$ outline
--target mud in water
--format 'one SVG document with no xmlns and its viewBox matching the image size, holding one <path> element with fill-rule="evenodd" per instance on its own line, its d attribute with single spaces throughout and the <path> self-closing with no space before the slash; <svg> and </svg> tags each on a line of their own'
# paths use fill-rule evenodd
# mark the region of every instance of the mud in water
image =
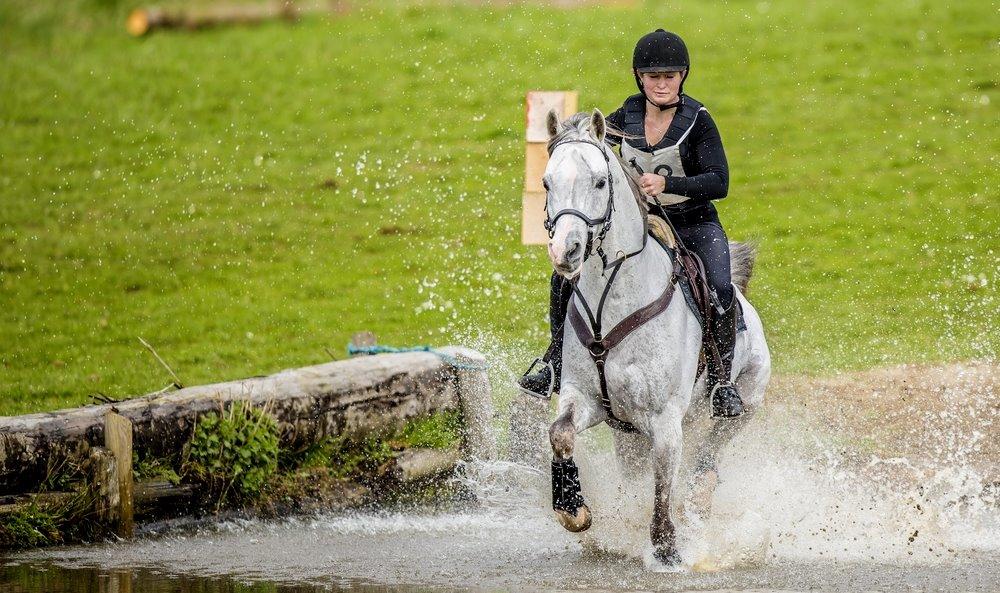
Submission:
<svg viewBox="0 0 1000 593">
<path fill-rule="evenodd" d="M 343 514 L 269 522 L 231 522 L 197 532 L 145 537 L 136 541 L 30 552 L 9 557 L 0 572 L 1 591 L 391 591 L 466 590 L 482 591 L 781 590 L 935 590 L 996 591 L 1000 582 L 1000 505 L 996 496 L 1000 461 L 997 367 L 986 363 L 942 367 L 905 367 L 822 380 L 801 378 L 775 381 L 771 402 L 725 452 L 710 514 L 704 522 L 686 511 L 688 490 L 682 487 L 678 510 L 684 571 L 664 574 L 651 559 L 648 541 L 652 480 L 624 481 L 610 452 L 606 428 L 587 433 L 577 454 L 585 495 L 594 513 L 594 528 L 581 536 L 564 532 L 550 515 L 548 477 L 543 469 L 512 462 L 471 463 L 460 478 L 479 495 L 478 505 L 438 510 Z"/>
</svg>

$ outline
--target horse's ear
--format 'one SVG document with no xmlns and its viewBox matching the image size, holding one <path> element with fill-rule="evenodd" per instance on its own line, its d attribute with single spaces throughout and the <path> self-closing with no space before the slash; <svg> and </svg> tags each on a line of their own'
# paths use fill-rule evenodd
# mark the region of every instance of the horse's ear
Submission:
<svg viewBox="0 0 1000 593">
<path fill-rule="evenodd" d="M 557 134 L 559 121 L 558 120 L 558 116 L 554 109 L 548 112 L 546 119 L 546 125 L 548 133 L 550 138 L 554 137 Z"/>
<path fill-rule="evenodd" d="M 591 129 L 596 138 L 599 142 L 604 142 L 606 134 L 606 123 L 605 118 L 600 110 L 595 108 L 592 114 L 591 121 Z"/>
</svg>

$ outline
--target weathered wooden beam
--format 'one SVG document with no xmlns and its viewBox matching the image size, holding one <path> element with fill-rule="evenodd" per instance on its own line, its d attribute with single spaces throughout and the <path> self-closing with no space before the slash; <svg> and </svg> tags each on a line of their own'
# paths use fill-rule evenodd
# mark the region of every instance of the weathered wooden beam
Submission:
<svg viewBox="0 0 1000 593">
<path fill-rule="evenodd" d="M 195 488 L 188 484 L 174 484 L 166 480 L 149 480 L 135 484 L 134 497 L 134 511 L 136 516 L 145 519 L 153 517 L 170 517 L 186 514 L 193 506 L 195 494 Z"/>
<path fill-rule="evenodd" d="M 76 493 L 70 492 L 45 492 L 41 493 L 33 493 L 17 495 L 9 495 L 0 497 L 0 517 L 7 515 L 20 509 L 35 506 L 44 508 L 59 507 L 64 505 L 71 501 L 76 495 Z"/>
<path fill-rule="evenodd" d="M 268 405 L 281 430 L 283 447 L 298 448 L 332 435 L 363 436 L 396 430 L 415 417 L 460 408 L 460 392 L 479 393 L 485 406 L 488 399 L 488 382 L 475 387 L 475 378 L 469 379 L 440 356 L 428 351 L 361 357 L 279 372 L 271 376 L 193 387 L 110 404 L 14 417 L 0 417 L 0 494 L 32 491 L 44 479 L 49 456 L 67 456 L 80 460 L 88 458 L 91 447 L 105 443 L 104 415 L 113 408 L 133 424 L 133 447 L 146 456 L 160 457 L 178 452 L 189 438 L 197 416 L 220 409 L 238 400 L 257 406 Z M 451 357 L 482 361 L 481 354 L 460 347 L 445 347 L 438 350 Z M 473 417 L 477 412 L 471 409 L 465 413 Z"/>
<path fill-rule="evenodd" d="M 134 529 L 133 512 L 132 440 L 132 423 L 121 415 L 109 410 L 105 416 L 105 429 L 104 434 L 105 446 L 115 458 L 117 467 L 118 509 L 116 514 L 118 521 L 114 526 L 114 530 L 119 537 L 125 538 L 132 537 Z"/>
</svg>

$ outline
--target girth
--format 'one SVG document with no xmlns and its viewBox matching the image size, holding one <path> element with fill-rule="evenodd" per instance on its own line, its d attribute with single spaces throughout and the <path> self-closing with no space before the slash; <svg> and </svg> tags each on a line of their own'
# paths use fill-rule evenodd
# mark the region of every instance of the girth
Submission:
<svg viewBox="0 0 1000 593">
<path fill-rule="evenodd" d="M 654 318 L 665 310 L 671 301 L 675 288 L 677 277 L 677 271 L 675 265 L 666 287 L 657 299 L 629 315 L 620 322 L 605 336 L 601 335 L 600 321 L 606 296 L 620 265 L 614 270 L 598 306 L 598 314 L 595 318 L 586 301 L 574 284 L 574 289 L 587 314 L 588 320 L 582 316 L 574 300 L 569 308 L 568 317 L 577 337 L 590 354 L 596 366 L 601 392 L 601 402 L 607 415 L 607 424 L 614 429 L 629 433 L 634 433 L 638 430 L 631 424 L 616 417 L 612 409 L 607 383 L 605 366 L 609 352 L 636 329 Z"/>
</svg>

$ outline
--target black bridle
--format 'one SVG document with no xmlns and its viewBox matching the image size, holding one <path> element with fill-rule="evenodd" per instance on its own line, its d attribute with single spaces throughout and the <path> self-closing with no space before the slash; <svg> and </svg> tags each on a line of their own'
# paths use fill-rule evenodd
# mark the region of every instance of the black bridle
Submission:
<svg viewBox="0 0 1000 593">
<path fill-rule="evenodd" d="M 608 171 L 606 179 L 606 184 L 608 191 L 607 205 L 604 213 L 601 217 L 593 219 L 581 211 L 573 208 L 566 208 L 557 212 L 551 219 L 548 214 L 548 199 L 545 203 L 546 217 L 544 224 L 550 239 L 554 236 L 555 225 L 559 218 L 565 215 L 574 216 L 582 220 L 587 226 L 587 238 L 583 259 L 587 260 L 593 250 L 595 237 L 597 241 L 596 252 L 601 259 L 605 271 L 622 263 L 628 258 L 638 254 L 645 248 L 648 235 L 645 219 L 642 243 L 639 249 L 623 255 L 609 263 L 606 254 L 603 249 L 603 241 L 610 229 L 614 210 L 614 185 L 610 159 L 607 148 L 595 142 L 584 139 L 574 139 L 560 142 L 554 145 L 549 152 L 550 156 L 559 147 L 566 144 L 577 143 L 589 144 L 595 147 L 600 151 L 606 162 Z M 594 229 L 599 226 L 600 230 L 595 234 Z"/>
<path fill-rule="evenodd" d="M 595 237 L 594 230 L 598 225 L 596 253 L 601 257 L 604 272 L 611 271 L 598 303 L 596 313 L 592 309 L 575 281 L 571 281 L 572 289 L 587 316 L 586 320 L 582 319 L 575 305 L 571 306 L 570 319 L 576 319 L 573 325 L 579 339 L 588 350 L 596 366 L 601 393 L 601 403 L 607 415 L 606 421 L 611 427 L 624 432 L 634 433 L 638 430 L 630 423 L 621 420 L 613 413 L 605 372 L 605 364 L 610 350 L 633 330 L 664 310 L 669 303 L 673 292 L 674 278 L 670 279 L 664 292 L 656 301 L 629 315 L 605 336 L 602 333 L 602 320 L 605 303 L 620 269 L 626 260 L 642 252 L 647 244 L 648 234 L 648 223 L 643 215 L 642 244 L 638 249 L 629 253 L 624 253 L 609 263 L 603 248 L 603 241 L 610 228 L 614 211 L 614 191 L 611 161 L 606 147 L 592 141 L 579 139 L 565 141 L 554 145 L 550 153 L 563 144 L 580 143 L 593 145 L 600 150 L 608 166 L 607 184 L 608 190 L 608 203 L 603 216 L 594 220 L 579 210 L 568 208 L 558 211 L 554 217 L 548 219 L 548 204 L 546 199 L 546 216 L 545 227 L 552 238 L 556 221 L 563 215 L 575 216 L 584 221 L 588 229 L 588 234 L 584 262 L 591 253 Z M 535 361 L 529 371 L 539 362 L 549 364 L 555 342 L 555 340 L 542 358 Z M 553 388 L 550 383 L 549 395 Z"/>
</svg>

